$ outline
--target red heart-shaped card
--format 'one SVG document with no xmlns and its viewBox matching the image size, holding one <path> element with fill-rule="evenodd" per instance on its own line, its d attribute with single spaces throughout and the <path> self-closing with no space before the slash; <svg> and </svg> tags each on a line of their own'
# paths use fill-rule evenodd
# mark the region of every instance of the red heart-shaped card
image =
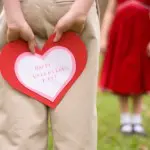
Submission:
<svg viewBox="0 0 150 150">
<path fill-rule="evenodd" d="M 30 53 L 28 47 L 27 43 L 21 40 L 20 40 L 6 44 L 2 49 L 0 60 L 0 65 L 1 73 L 4 79 L 15 89 L 31 97 L 52 108 L 55 108 L 63 98 L 67 92 L 73 84 L 81 74 L 85 67 L 87 60 L 87 52 L 86 48 L 84 44 L 77 34 L 70 32 L 65 32 L 60 42 L 53 43 L 54 35 L 51 36 L 45 44 L 42 50 L 36 48 L 36 53 L 34 54 Z"/>
</svg>

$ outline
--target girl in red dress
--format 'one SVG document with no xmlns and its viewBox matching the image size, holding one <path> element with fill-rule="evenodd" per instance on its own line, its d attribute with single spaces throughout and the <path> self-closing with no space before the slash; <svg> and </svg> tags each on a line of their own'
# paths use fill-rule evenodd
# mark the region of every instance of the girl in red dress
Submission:
<svg viewBox="0 0 150 150">
<path fill-rule="evenodd" d="M 111 91 L 119 96 L 121 115 L 120 119 L 121 125 L 121 132 L 128 134 L 134 133 L 142 135 L 146 135 L 142 123 L 141 113 L 142 109 L 142 95 L 150 90 L 150 51 L 148 48 L 148 44 L 150 40 L 150 31 L 149 33 L 150 23 L 149 12 L 150 0 L 109 0 L 109 2 L 104 19 L 102 26 L 102 35 L 101 52 L 105 53 L 105 56 L 100 76 L 99 87 Z M 128 102 L 130 95 L 133 100 L 133 113 L 131 117 L 128 106 Z"/>
</svg>

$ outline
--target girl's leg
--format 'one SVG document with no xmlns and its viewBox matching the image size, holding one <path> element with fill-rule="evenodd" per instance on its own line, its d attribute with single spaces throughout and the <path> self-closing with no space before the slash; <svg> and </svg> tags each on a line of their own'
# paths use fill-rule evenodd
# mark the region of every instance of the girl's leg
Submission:
<svg viewBox="0 0 150 150">
<path fill-rule="evenodd" d="M 132 133 L 132 127 L 131 120 L 129 112 L 128 97 L 126 96 L 121 96 L 119 97 L 120 107 L 120 111 L 121 115 L 120 116 L 121 130 L 122 133 L 128 134 Z"/>
<path fill-rule="evenodd" d="M 141 115 L 142 109 L 142 96 L 133 96 L 133 113 L 132 120 L 133 128 L 134 132 L 140 134 L 145 135 L 145 133 L 144 129 L 142 125 L 142 119 Z"/>
<path fill-rule="evenodd" d="M 142 96 L 133 96 L 133 113 L 139 115 L 141 114 L 142 110 Z"/>
</svg>

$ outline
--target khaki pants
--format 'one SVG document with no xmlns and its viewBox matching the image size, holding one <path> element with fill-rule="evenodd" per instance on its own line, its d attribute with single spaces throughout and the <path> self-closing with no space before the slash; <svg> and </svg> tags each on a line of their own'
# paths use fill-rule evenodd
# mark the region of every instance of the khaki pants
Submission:
<svg viewBox="0 0 150 150">
<path fill-rule="evenodd" d="M 54 143 L 54 150 L 97 150 L 97 130 L 96 97 L 97 85 L 98 63 L 98 56 L 100 44 L 99 31 L 99 22 L 96 7 L 96 5 L 93 5 L 89 13 L 85 29 L 81 37 L 85 43 L 87 47 L 88 51 L 88 61 L 85 70 L 72 87 L 61 102 L 56 109 L 50 109 L 45 106 L 37 101 L 14 90 L 6 83 L 0 75 L 0 150 L 47 150 L 48 142 L 48 114 L 50 111 L 50 119 L 52 127 L 52 131 Z M 53 31 L 54 26 L 61 16 L 66 13 L 73 2 L 72 0 L 21 0 L 22 9 L 24 13 L 26 19 L 32 28 L 34 32 L 37 37 L 37 42 L 41 48 L 44 42 Z M 5 38 L 6 28 L 5 14 L 3 11 L 1 15 L 0 38 L 0 46 L 3 46 L 6 42 Z"/>
</svg>

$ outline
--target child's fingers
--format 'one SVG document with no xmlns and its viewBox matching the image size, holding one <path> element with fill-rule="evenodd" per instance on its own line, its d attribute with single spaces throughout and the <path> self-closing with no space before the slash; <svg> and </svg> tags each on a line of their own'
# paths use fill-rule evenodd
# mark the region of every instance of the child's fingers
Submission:
<svg viewBox="0 0 150 150">
<path fill-rule="evenodd" d="M 33 53 L 34 55 L 35 51 L 35 44 L 36 46 L 35 37 L 34 35 L 31 31 L 31 33 L 27 35 L 27 39 L 29 48 L 32 54 Z"/>
<path fill-rule="evenodd" d="M 34 55 L 35 52 L 35 44 L 36 46 L 35 42 L 36 43 L 34 39 L 30 41 L 28 41 L 28 45 L 30 50 Z"/>
<path fill-rule="evenodd" d="M 149 49 L 147 53 L 148 57 L 150 57 L 150 51 Z"/>
<path fill-rule="evenodd" d="M 101 55 L 105 55 L 106 51 L 106 48 L 102 47 L 104 48 L 101 47 L 100 49 L 100 53 Z"/>
<path fill-rule="evenodd" d="M 55 30 L 56 35 L 55 36 L 53 42 L 57 42 L 61 39 L 63 32 L 62 31 L 57 29 L 58 30 Z"/>
<path fill-rule="evenodd" d="M 147 54 L 149 58 L 150 56 L 150 42 L 147 47 Z"/>
</svg>

